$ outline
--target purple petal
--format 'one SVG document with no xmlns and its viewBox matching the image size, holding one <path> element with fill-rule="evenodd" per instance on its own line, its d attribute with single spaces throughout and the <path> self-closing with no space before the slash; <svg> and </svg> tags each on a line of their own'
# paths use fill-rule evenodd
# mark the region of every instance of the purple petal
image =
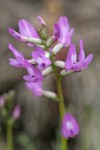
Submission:
<svg viewBox="0 0 100 150">
<path fill-rule="evenodd" d="M 27 42 L 26 39 L 26 37 L 22 36 L 22 35 L 15 31 L 11 28 L 9 28 L 8 31 L 14 38 L 18 40 L 23 42 Z"/>
<path fill-rule="evenodd" d="M 69 51 L 67 55 L 67 56 L 65 64 L 65 69 L 67 70 L 71 70 L 74 63 L 76 63 L 77 58 L 75 45 L 73 44 L 71 44 Z"/>
<path fill-rule="evenodd" d="M 14 48 L 12 44 L 9 44 L 9 48 L 15 57 L 16 59 L 11 58 L 9 59 L 10 63 L 9 64 L 16 67 L 25 67 L 25 61 L 28 61 L 24 58 L 23 54 L 16 49 Z"/>
<path fill-rule="evenodd" d="M 45 56 L 45 51 L 43 49 L 36 47 L 35 51 L 32 52 L 32 57 L 34 58 L 38 65 L 38 69 L 40 69 L 40 70 L 45 68 L 49 66 L 51 63 L 50 59 L 46 57 Z"/>
<path fill-rule="evenodd" d="M 54 24 L 54 35 L 55 39 L 58 39 L 60 36 L 60 29 L 58 24 Z"/>
<path fill-rule="evenodd" d="M 83 62 L 81 67 L 79 68 L 82 70 L 87 68 L 93 59 L 93 54 L 91 54 L 87 56 L 84 62 Z"/>
<path fill-rule="evenodd" d="M 79 61 L 81 61 L 85 60 L 85 55 L 83 47 L 83 42 L 84 41 L 80 40 L 80 49 L 79 58 L 78 56 Z"/>
<path fill-rule="evenodd" d="M 58 40 L 60 42 L 63 44 L 64 44 L 65 47 L 69 45 L 71 42 L 72 35 L 74 31 L 74 29 L 68 30 L 70 29 L 67 17 L 63 16 L 61 17 L 60 18 L 58 23 L 60 30 L 60 36 Z"/>
<path fill-rule="evenodd" d="M 36 30 L 34 28 L 31 23 L 30 24 L 27 20 L 21 19 L 18 24 L 19 28 L 19 32 L 24 36 L 29 37 L 39 38 L 39 37 Z"/>
<path fill-rule="evenodd" d="M 15 57 L 17 58 L 21 57 L 20 58 L 24 59 L 24 58 L 23 54 L 14 48 L 12 44 L 9 44 L 8 46 L 9 48 L 12 52 Z"/>
<path fill-rule="evenodd" d="M 27 70 L 29 74 L 23 77 L 25 81 L 26 80 L 34 82 L 41 81 L 44 79 L 44 78 L 40 70 L 36 68 L 27 61 L 26 61 L 24 65 L 25 65 L 25 67 Z"/>
<path fill-rule="evenodd" d="M 11 58 L 9 60 L 9 64 L 15 67 L 19 67 L 23 68 L 24 66 L 15 59 Z"/>
<path fill-rule="evenodd" d="M 16 105 L 13 112 L 12 116 L 14 120 L 20 119 L 19 118 L 21 114 L 21 109 L 19 105 Z"/>
<path fill-rule="evenodd" d="M 37 16 L 37 18 L 41 25 L 46 25 L 46 24 L 42 18 L 43 17 Z"/>
<path fill-rule="evenodd" d="M 38 81 L 42 81 L 44 78 L 40 70 L 36 68 L 34 68 L 34 75 L 37 79 Z"/>
<path fill-rule="evenodd" d="M 77 135 L 78 135 L 79 131 L 79 127 L 75 119 L 71 114 L 68 113 L 64 115 L 64 118 L 62 124 L 62 128 L 61 132 L 62 130 L 62 134 L 65 138 L 69 139 L 67 138 L 73 137 Z"/>
<path fill-rule="evenodd" d="M 26 86 L 30 89 L 35 96 L 42 96 L 42 82 L 32 83 L 34 82 L 26 82 Z"/>
<path fill-rule="evenodd" d="M 72 28 L 69 32 L 69 36 L 72 36 L 74 32 L 74 28 Z"/>
<path fill-rule="evenodd" d="M 4 107 L 4 106 L 6 102 L 6 100 L 4 96 L 0 96 L 0 108 Z"/>
</svg>

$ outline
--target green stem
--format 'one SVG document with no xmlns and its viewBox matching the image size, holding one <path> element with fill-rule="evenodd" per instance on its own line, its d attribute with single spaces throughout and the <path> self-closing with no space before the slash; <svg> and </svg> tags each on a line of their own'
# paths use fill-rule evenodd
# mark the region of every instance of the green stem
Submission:
<svg viewBox="0 0 100 150">
<path fill-rule="evenodd" d="M 7 150 L 13 150 L 13 141 L 12 130 L 12 126 L 8 124 L 7 127 Z"/>
<path fill-rule="evenodd" d="M 52 66 L 56 77 L 57 85 L 57 89 L 59 101 L 59 110 L 60 112 L 61 124 L 65 113 L 65 111 L 64 100 L 63 95 L 61 83 L 60 76 L 57 69 L 55 65 L 53 55 L 52 57 L 52 54 L 50 58 L 52 62 Z M 61 150 L 67 150 L 67 141 L 62 135 L 61 138 Z"/>
<path fill-rule="evenodd" d="M 57 88 L 59 99 L 59 106 L 60 114 L 61 122 L 62 122 L 65 112 L 65 108 L 64 103 L 63 94 L 62 90 L 61 83 L 60 79 L 57 78 Z M 67 141 L 62 135 L 61 138 L 61 150 L 67 150 Z"/>
</svg>

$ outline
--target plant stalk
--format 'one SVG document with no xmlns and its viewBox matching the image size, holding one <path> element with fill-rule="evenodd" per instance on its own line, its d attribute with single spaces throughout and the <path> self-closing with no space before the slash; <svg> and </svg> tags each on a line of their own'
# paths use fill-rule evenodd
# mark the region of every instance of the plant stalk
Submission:
<svg viewBox="0 0 100 150">
<path fill-rule="evenodd" d="M 13 150 L 13 139 L 12 130 L 12 126 L 8 124 L 7 125 L 7 150 Z"/>
<path fill-rule="evenodd" d="M 61 124 L 65 113 L 65 111 L 64 101 L 63 94 L 61 85 L 61 81 L 58 77 L 57 80 L 57 88 L 59 100 L 59 108 L 60 112 Z M 67 150 L 67 141 L 61 134 L 61 150 Z"/>
</svg>

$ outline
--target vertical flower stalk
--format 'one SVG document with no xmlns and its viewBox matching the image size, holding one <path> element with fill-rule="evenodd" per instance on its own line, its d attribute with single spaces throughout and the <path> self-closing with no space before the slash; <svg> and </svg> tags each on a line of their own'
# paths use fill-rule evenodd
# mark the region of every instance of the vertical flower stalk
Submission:
<svg viewBox="0 0 100 150">
<path fill-rule="evenodd" d="M 53 57 L 51 55 L 52 67 L 53 68 L 56 78 L 57 90 L 59 102 L 58 101 L 59 105 L 60 117 L 61 123 L 63 120 L 63 119 L 65 112 L 65 108 L 63 95 L 61 83 L 61 79 L 56 67 L 54 61 Z M 61 134 L 61 150 L 67 150 L 67 141 Z"/>
<path fill-rule="evenodd" d="M 13 140 L 12 129 L 12 124 L 11 126 L 8 122 L 7 125 L 7 150 L 14 150 L 13 144 Z"/>
<path fill-rule="evenodd" d="M 65 112 L 64 100 L 63 95 L 61 83 L 61 81 L 58 77 L 57 80 L 57 88 L 59 100 L 59 104 L 60 118 L 62 123 Z M 67 150 L 67 141 L 61 134 L 61 150 Z"/>
</svg>

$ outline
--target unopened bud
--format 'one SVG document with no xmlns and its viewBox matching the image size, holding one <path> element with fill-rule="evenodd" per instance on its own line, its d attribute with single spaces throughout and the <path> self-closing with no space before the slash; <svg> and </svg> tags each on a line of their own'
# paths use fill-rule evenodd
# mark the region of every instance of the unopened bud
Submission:
<svg viewBox="0 0 100 150">
<path fill-rule="evenodd" d="M 53 36 L 49 38 L 46 43 L 46 46 L 49 47 L 54 43 L 55 39 L 55 37 Z"/>
<path fill-rule="evenodd" d="M 56 45 L 55 46 L 52 50 L 52 52 L 55 56 L 60 50 L 62 50 L 63 47 L 64 49 L 64 45 L 61 43 L 59 43 Z"/>
<path fill-rule="evenodd" d="M 46 58 L 50 58 L 50 53 L 48 52 L 46 52 L 45 55 Z"/>
<path fill-rule="evenodd" d="M 42 26 L 41 30 L 39 31 L 38 32 L 38 33 L 42 40 L 47 40 L 47 27 L 46 26 Z"/>
<path fill-rule="evenodd" d="M 46 76 L 52 72 L 53 70 L 54 69 L 50 66 L 48 67 L 42 71 L 42 75 L 45 76 Z"/>
<path fill-rule="evenodd" d="M 37 16 L 37 18 L 39 22 L 42 26 L 46 26 L 46 24 L 44 20 L 41 18 L 43 17 Z"/>
<path fill-rule="evenodd" d="M 53 99 L 58 101 L 58 98 L 56 93 L 49 91 L 43 91 L 42 94 L 43 92 L 43 96 L 45 96 L 45 97 Z"/>
<path fill-rule="evenodd" d="M 74 72 L 76 71 L 70 70 L 71 71 L 66 71 L 64 68 L 60 73 L 61 76 L 65 76 L 70 74 Z"/>
<path fill-rule="evenodd" d="M 19 119 L 19 118 L 21 114 L 21 110 L 19 105 L 16 105 L 13 111 L 12 116 L 13 120 L 15 120 Z"/>
<path fill-rule="evenodd" d="M 55 64 L 57 67 L 64 68 L 65 66 L 65 62 L 61 61 L 56 61 Z"/>
<path fill-rule="evenodd" d="M 42 45 L 43 43 L 41 39 L 36 38 L 26 37 L 26 42 L 35 44 L 39 44 Z"/>
<path fill-rule="evenodd" d="M 4 107 L 6 100 L 4 96 L 0 96 L 0 108 Z"/>
</svg>

